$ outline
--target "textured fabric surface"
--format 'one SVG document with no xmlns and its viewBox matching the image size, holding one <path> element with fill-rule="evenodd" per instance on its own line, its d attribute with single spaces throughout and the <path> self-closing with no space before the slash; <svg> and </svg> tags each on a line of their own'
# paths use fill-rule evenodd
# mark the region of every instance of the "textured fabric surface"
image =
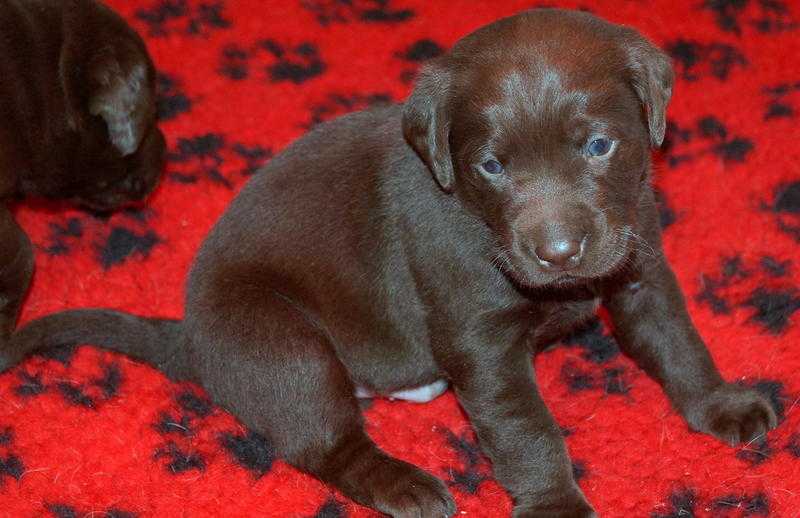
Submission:
<svg viewBox="0 0 800 518">
<path fill-rule="evenodd" d="M 670 407 L 661 389 L 620 353 L 601 319 L 534 360 L 544 397 L 563 429 L 581 486 L 602 517 L 800 517 L 800 344 L 800 156 L 797 124 L 800 111 L 800 7 L 789 0 L 594 1 L 547 3 L 587 9 L 611 20 L 635 26 L 672 54 L 678 78 L 670 108 L 667 144 L 655 157 L 665 231 L 665 248 L 686 295 L 690 312 L 726 378 L 757 387 L 770 397 L 781 423 L 764 441 L 734 449 L 690 430 Z M 145 208 L 101 218 L 63 206 L 20 205 L 15 213 L 36 244 L 36 276 L 22 319 L 26 320 L 69 307 L 106 306 L 146 315 L 181 317 L 184 279 L 193 256 L 207 231 L 256 168 L 319 121 L 375 103 L 405 98 L 418 65 L 478 26 L 537 4 L 531 1 L 319 0 L 115 0 L 111 2 L 145 37 L 160 72 L 160 113 L 171 150 L 162 185 Z M 0 517 L 103 516 L 357 517 L 375 515 L 278 460 L 264 439 L 209 402 L 199 386 L 172 383 L 152 368 L 94 348 L 83 347 L 34 358 L 0 377 Z M 463 517 L 508 517 L 511 502 L 495 481 L 451 392 L 426 405 L 377 400 L 365 409 L 369 433 L 388 452 L 431 471 L 448 482 Z"/>
</svg>

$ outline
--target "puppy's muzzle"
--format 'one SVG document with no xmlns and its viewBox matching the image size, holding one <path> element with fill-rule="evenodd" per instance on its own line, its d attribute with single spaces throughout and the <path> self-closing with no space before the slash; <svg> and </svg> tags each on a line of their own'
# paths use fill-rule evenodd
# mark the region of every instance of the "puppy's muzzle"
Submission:
<svg viewBox="0 0 800 518">
<path fill-rule="evenodd" d="M 565 272 L 573 270 L 580 266 L 584 257 L 587 245 L 588 235 L 584 230 L 559 221 L 549 221 L 537 225 L 526 233 L 525 241 L 521 247 L 530 260 L 545 272 Z"/>
<path fill-rule="evenodd" d="M 584 253 L 588 236 L 583 236 L 580 240 L 572 236 L 559 236 L 552 239 L 546 239 L 533 247 L 533 256 L 541 267 L 545 270 L 555 272 L 572 270 L 578 267 L 581 263 Z"/>
</svg>

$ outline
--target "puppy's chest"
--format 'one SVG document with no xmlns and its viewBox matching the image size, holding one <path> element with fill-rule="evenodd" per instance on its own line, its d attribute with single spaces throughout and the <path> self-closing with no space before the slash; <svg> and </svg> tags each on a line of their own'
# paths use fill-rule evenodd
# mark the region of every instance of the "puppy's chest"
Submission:
<svg viewBox="0 0 800 518">
<path fill-rule="evenodd" d="M 529 345 L 534 351 L 538 352 L 584 325 L 594 317 L 601 303 L 600 297 L 590 297 L 589 298 L 569 300 L 554 302 L 546 302 L 535 304 L 531 312 L 531 324 L 528 335 Z"/>
</svg>

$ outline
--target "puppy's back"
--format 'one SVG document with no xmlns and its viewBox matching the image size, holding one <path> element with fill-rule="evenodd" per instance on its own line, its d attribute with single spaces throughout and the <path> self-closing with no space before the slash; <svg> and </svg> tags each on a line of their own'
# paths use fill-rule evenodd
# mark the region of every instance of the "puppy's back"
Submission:
<svg viewBox="0 0 800 518">
<path fill-rule="evenodd" d="M 315 298 L 322 296 L 319 284 L 348 287 L 351 292 L 366 289 L 365 280 L 380 275 L 386 255 L 398 245 L 396 233 L 386 229 L 395 226 L 397 215 L 391 204 L 405 203 L 402 199 L 434 195 L 433 181 L 422 163 L 403 139 L 401 128 L 401 106 L 390 106 L 351 114 L 321 125 L 292 144 L 268 163 L 243 189 L 211 231 L 196 258 L 187 289 L 187 315 L 191 313 L 192 300 L 201 305 L 207 289 L 213 289 L 214 279 L 232 264 L 253 264 L 263 271 L 280 277 L 279 283 Z"/>
</svg>

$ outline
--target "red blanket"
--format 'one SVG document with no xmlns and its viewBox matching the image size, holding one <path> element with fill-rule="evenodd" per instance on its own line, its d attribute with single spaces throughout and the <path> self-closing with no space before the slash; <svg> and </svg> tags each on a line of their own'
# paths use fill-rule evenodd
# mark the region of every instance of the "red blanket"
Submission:
<svg viewBox="0 0 800 518">
<path fill-rule="evenodd" d="M 790 0 L 595 1 L 551 3 L 588 9 L 611 20 L 635 26 L 672 54 L 678 79 L 670 109 L 667 146 L 655 157 L 667 252 L 685 292 L 691 313 L 725 376 L 763 390 L 775 406 L 781 425 L 764 440 L 736 449 L 691 431 L 670 407 L 661 389 L 620 353 L 601 320 L 535 360 L 544 396 L 563 429 L 581 486 L 602 517 L 800 517 L 800 343 L 800 130 L 800 7 Z M 36 277 L 23 314 L 23 321 L 68 307 L 106 306 L 146 315 L 181 317 L 184 277 L 203 236 L 255 169 L 317 122 L 378 102 L 404 99 L 418 66 L 478 26 L 536 4 L 532 1 L 418 0 L 116 0 L 111 2 L 145 37 L 160 71 L 160 113 L 171 148 L 162 185 L 145 208 L 101 218 L 62 206 L 19 206 L 17 216 L 36 244 Z M 276 458 L 267 441 L 209 402 L 199 386 L 173 383 L 149 367 L 89 346 L 36 357 L 0 377 L 0 516 L 100 516 L 353 517 L 373 515 Z M 388 452 L 425 468 L 449 483 L 462 516 L 507 517 L 510 501 L 495 481 L 455 400 L 449 393 L 426 405 L 377 400 L 365 409 L 369 433 Z"/>
</svg>

